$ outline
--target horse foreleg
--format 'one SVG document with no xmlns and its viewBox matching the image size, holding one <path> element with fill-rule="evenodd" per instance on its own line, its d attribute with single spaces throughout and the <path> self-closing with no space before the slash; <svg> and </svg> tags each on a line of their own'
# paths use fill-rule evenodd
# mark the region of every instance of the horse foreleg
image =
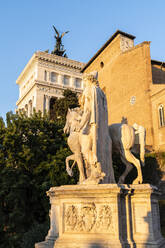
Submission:
<svg viewBox="0 0 165 248">
<path fill-rule="evenodd" d="M 120 177 L 118 182 L 119 184 L 123 184 L 125 181 L 125 179 L 129 173 L 132 169 L 133 168 L 132 164 L 127 161 L 123 155 L 121 155 L 121 159 L 122 161 L 126 166 L 126 168 L 124 172 Z"/>
<path fill-rule="evenodd" d="M 132 153 L 131 154 L 130 150 L 124 150 L 124 152 L 126 160 L 128 160 L 128 162 L 132 163 L 136 167 L 138 176 L 137 177 L 133 182 L 133 184 L 139 184 L 143 182 L 141 181 L 143 181 L 141 168 L 140 161 L 134 157 Z"/>
<path fill-rule="evenodd" d="M 68 156 L 65 161 L 66 163 L 66 170 L 69 175 L 69 176 L 73 176 L 73 173 L 72 171 L 73 165 L 72 168 L 70 168 L 69 163 L 70 160 L 76 161 L 75 158 L 75 154 L 71 154 L 73 155 Z"/>
<path fill-rule="evenodd" d="M 84 168 L 82 154 L 80 153 L 76 153 L 75 156 L 75 160 L 77 163 L 79 171 L 79 183 L 81 184 L 85 179 Z"/>
</svg>

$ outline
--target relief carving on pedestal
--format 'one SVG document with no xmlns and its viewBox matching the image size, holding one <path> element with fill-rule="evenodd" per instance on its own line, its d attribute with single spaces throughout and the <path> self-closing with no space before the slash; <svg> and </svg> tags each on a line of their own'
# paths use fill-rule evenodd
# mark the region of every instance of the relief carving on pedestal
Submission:
<svg viewBox="0 0 165 248">
<path fill-rule="evenodd" d="M 112 223 L 112 212 L 110 206 L 106 205 L 104 205 L 104 206 L 100 208 L 98 221 L 97 222 L 97 228 L 103 230 L 108 230 L 110 227 Z"/>
<path fill-rule="evenodd" d="M 76 232 L 80 233 L 91 232 L 106 233 L 111 231 L 114 230 L 112 220 L 112 211 L 110 206 L 109 205 L 105 205 L 97 206 L 93 203 L 87 203 L 82 206 L 78 205 L 76 206 L 72 205 L 67 207 L 66 211 L 64 223 L 65 227 L 65 231 Z"/>
<path fill-rule="evenodd" d="M 97 213 L 96 211 L 96 207 L 94 203 L 86 205 L 81 208 L 80 217 L 79 225 L 78 228 L 80 231 L 84 231 L 88 232 L 91 231 L 94 226 L 96 222 Z"/>
<path fill-rule="evenodd" d="M 66 225 L 68 230 L 74 230 L 77 223 L 78 216 L 77 213 L 77 208 L 73 205 L 71 206 L 69 206 L 66 213 L 65 218 L 66 216 Z"/>
</svg>

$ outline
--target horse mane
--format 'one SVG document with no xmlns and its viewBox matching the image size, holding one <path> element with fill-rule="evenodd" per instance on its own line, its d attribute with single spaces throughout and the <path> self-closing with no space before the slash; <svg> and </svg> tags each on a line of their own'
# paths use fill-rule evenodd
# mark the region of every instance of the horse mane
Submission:
<svg viewBox="0 0 165 248">
<path fill-rule="evenodd" d="M 82 116 L 83 112 L 83 110 L 79 107 L 74 107 L 76 108 L 72 108 L 71 111 L 74 112 L 75 112 L 81 116 Z"/>
</svg>

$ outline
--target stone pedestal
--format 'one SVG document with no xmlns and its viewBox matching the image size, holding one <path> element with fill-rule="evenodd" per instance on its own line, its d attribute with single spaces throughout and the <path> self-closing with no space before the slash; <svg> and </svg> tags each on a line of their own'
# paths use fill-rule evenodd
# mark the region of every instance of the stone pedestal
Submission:
<svg viewBox="0 0 165 248">
<path fill-rule="evenodd" d="M 144 248 L 165 248 L 165 239 L 161 236 L 160 221 L 158 199 L 159 194 L 157 188 L 151 185 L 147 184 L 142 184 L 140 185 L 129 185 L 129 187 L 125 187 L 128 191 L 125 197 L 126 201 L 127 217 L 127 239 L 131 247 Z"/>
<path fill-rule="evenodd" d="M 159 208 L 158 208 L 156 188 L 150 185 L 128 185 L 104 184 L 99 185 L 74 185 L 51 188 L 48 192 L 51 204 L 50 218 L 51 222 L 51 226 L 45 241 L 35 245 L 35 248 L 108 248 L 131 247 L 142 248 L 161 248 L 165 247 L 165 241 L 161 236 L 159 216 Z"/>
</svg>

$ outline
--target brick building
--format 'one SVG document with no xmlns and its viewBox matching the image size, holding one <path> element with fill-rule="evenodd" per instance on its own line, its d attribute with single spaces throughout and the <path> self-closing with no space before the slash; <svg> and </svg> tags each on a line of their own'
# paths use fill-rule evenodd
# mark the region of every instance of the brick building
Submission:
<svg viewBox="0 0 165 248">
<path fill-rule="evenodd" d="M 86 73 L 97 70 L 100 84 L 100 86 L 106 94 L 108 103 L 109 119 L 109 124 L 120 122 L 122 117 L 126 117 L 130 126 L 134 123 L 143 125 L 146 129 L 147 137 L 146 144 L 148 149 L 158 151 L 165 150 L 165 121 L 164 117 L 165 99 L 165 63 L 153 60 L 151 60 L 150 53 L 150 42 L 145 41 L 135 46 L 134 45 L 134 36 L 118 30 L 113 35 L 88 62 L 81 72 Z"/>
</svg>

